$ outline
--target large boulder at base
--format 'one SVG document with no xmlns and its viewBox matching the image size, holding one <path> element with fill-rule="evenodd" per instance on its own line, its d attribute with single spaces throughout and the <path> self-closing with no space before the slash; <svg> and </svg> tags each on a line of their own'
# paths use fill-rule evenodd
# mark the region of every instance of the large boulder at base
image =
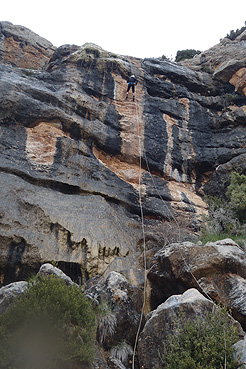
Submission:
<svg viewBox="0 0 246 369">
<path fill-rule="evenodd" d="M 1 288 L 0 289 L 0 314 L 1 314 L 9 307 L 10 307 L 15 297 L 16 297 L 24 292 L 27 286 L 27 282 L 23 281 L 18 281 L 20 282 L 14 282 Z"/>
<path fill-rule="evenodd" d="M 39 271 L 37 275 L 43 277 L 47 277 L 51 275 L 64 280 L 68 286 L 73 284 L 73 282 L 70 277 L 69 277 L 58 268 L 48 263 L 46 263 L 41 266 Z"/>
<path fill-rule="evenodd" d="M 193 287 L 199 289 L 204 295 L 208 295 L 214 300 L 227 306 L 232 309 L 233 316 L 246 328 L 246 304 L 245 300 L 246 292 L 246 254 L 235 242 L 230 239 L 227 239 L 215 242 L 209 242 L 205 245 L 188 242 L 171 244 L 157 252 L 153 258 L 151 267 L 148 274 L 148 278 L 151 284 L 151 298 L 152 308 L 155 308 L 173 294 L 182 293 L 186 290 Z"/>
<path fill-rule="evenodd" d="M 140 368 L 149 369 L 157 367 L 161 364 L 160 354 L 163 348 L 163 342 L 167 339 L 169 334 L 172 332 L 174 325 L 174 319 L 178 320 L 181 324 L 189 319 L 189 320 L 194 321 L 197 319 L 203 319 L 208 312 L 212 312 L 217 306 L 211 301 L 207 299 L 195 289 L 191 289 L 180 295 L 173 295 L 162 304 L 158 306 L 158 308 L 150 313 L 147 317 L 147 321 L 140 335 L 140 339 L 138 345 L 138 355 L 140 366 Z M 235 321 L 232 322 L 237 326 L 240 336 L 243 337 L 243 332 L 239 324 Z M 182 318 L 177 314 L 182 311 Z"/>
</svg>

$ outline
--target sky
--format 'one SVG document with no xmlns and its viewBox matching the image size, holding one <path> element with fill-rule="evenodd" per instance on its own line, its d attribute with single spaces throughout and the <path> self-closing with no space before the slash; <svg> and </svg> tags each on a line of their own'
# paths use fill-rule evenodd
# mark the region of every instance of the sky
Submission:
<svg viewBox="0 0 246 369">
<path fill-rule="evenodd" d="M 66 44 L 73 44 L 81 46 L 87 42 L 92 42 L 111 52 L 123 55 L 135 56 L 140 58 L 165 56 L 174 60 L 178 50 L 191 49 L 203 51 L 208 49 L 216 44 L 232 30 L 243 27 L 246 20 L 246 0 L 233 1 L 221 0 L 205 0 L 201 1 L 195 0 L 125 0 L 120 2 L 116 0 L 40 0 L 36 2 L 28 0 L 2 0 L 0 10 L 0 21 L 8 21 L 16 25 L 22 25 L 48 40 L 56 47 Z"/>
</svg>

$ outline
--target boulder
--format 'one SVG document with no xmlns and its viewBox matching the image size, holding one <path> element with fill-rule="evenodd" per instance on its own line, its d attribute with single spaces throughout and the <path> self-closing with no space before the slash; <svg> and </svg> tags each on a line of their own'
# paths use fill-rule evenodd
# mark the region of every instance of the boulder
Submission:
<svg viewBox="0 0 246 369">
<path fill-rule="evenodd" d="M 194 288 L 193 288 L 188 290 L 181 295 L 173 295 L 160 305 L 147 316 L 147 321 L 140 335 L 140 339 L 138 345 L 138 355 L 140 366 L 141 368 L 150 369 L 156 367 L 161 364 L 161 359 L 160 355 L 163 349 L 163 344 L 174 329 L 176 324 L 183 324 L 188 320 L 195 321 L 198 319 L 204 319 L 208 312 L 213 312 L 216 307 L 214 303 L 206 298 Z M 243 331 L 238 323 L 232 321 L 232 324 L 236 324 L 239 333 L 243 338 Z M 182 312 L 182 317 L 178 314 Z"/>
<path fill-rule="evenodd" d="M 173 294 L 182 293 L 186 290 L 192 287 L 196 288 L 206 296 L 232 309 L 232 313 L 235 318 L 239 320 L 243 327 L 246 328 L 246 307 L 245 303 L 246 285 L 246 254 L 235 242 L 229 239 L 225 239 L 217 242 L 209 242 L 205 245 L 199 244 L 194 244 L 189 242 L 172 244 L 164 248 L 156 253 L 152 261 L 152 265 L 148 274 L 148 278 L 151 284 L 151 298 L 152 308 L 155 308 Z"/>
<path fill-rule="evenodd" d="M 24 281 L 17 281 L 19 282 L 14 282 L 0 288 L 0 314 L 2 313 L 10 306 L 14 299 L 16 297 L 24 292 L 28 285 L 28 282 Z M 56 276 L 58 278 L 65 280 L 66 284 L 72 286 L 73 282 L 70 277 L 69 277 L 58 268 L 53 266 L 53 265 L 46 263 L 41 266 L 37 274 L 37 276 L 46 277 L 52 275 Z"/>
<path fill-rule="evenodd" d="M 23 281 L 21 281 L 17 282 L 11 283 L 5 286 L 0 288 L 0 314 L 4 313 L 8 307 L 10 307 L 13 301 L 16 297 L 24 292 L 27 286 L 27 282 Z"/>
<path fill-rule="evenodd" d="M 98 322 L 97 337 L 98 341 L 108 353 L 112 352 L 127 352 L 126 347 L 131 349 L 130 351 L 132 352 L 138 328 L 141 323 L 140 316 L 143 303 L 143 297 L 142 292 L 138 287 L 132 286 L 122 274 L 115 272 L 111 272 L 107 278 L 99 277 L 88 282 L 86 290 L 86 296 L 92 300 L 97 305 L 97 318 Z M 119 353 L 112 356 L 116 359 L 120 359 L 121 357 Z M 125 344 L 125 348 L 118 347 L 123 343 Z"/>
<path fill-rule="evenodd" d="M 246 336 L 241 340 L 234 344 L 235 352 L 235 358 L 242 363 L 242 366 L 239 368 L 245 369 L 246 367 Z"/>
<path fill-rule="evenodd" d="M 46 263 L 41 266 L 39 271 L 36 275 L 44 278 L 52 275 L 65 281 L 67 285 L 72 285 L 73 283 L 73 282 L 70 277 L 69 277 L 58 268 L 50 264 Z"/>
</svg>

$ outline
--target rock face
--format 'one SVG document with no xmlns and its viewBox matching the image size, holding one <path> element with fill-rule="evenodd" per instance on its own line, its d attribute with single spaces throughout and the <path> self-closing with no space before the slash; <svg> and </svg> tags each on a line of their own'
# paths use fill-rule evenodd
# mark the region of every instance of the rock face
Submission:
<svg viewBox="0 0 246 369">
<path fill-rule="evenodd" d="M 226 37 L 218 44 L 196 56 L 192 59 L 188 60 L 182 62 L 182 65 L 187 66 L 192 69 L 198 71 L 207 71 L 212 72 L 215 79 L 230 83 L 235 86 L 236 91 L 241 90 L 242 93 L 244 88 L 245 82 L 245 62 L 246 52 L 245 48 L 246 42 L 246 31 L 244 31 L 234 40 L 229 39 L 231 38 Z"/>
<path fill-rule="evenodd" d="M 9 22 L 0 22 L 0 59 L 1 63 L 6 63 L 10 65 L 22 68 L 39 69 L 43 67 L 49 60 L 53 54 L 55 49 L 51 43 L 45 39 L 34 33 L 28 29 L 22 26 L 15 26 Z"/>
<path fill-rule="evenodd" d="M 206 191 L 216 192 L 216 185 L 221 179 L 219 168 L 224 168 L 223 177 L 228 176 L 229 169 L 224 167 L 233 160 L 235 165 L 246 154 L 245 139 L 246 108 L 242 82 L 242 70 L 246 65 L 241 53 L 244 38 L 233 43 L 234 52 L 241 61 L 215 77 L 204 70 L 184 66 L 160 59 L 139 59 L 112 54 L 95 45 L 87 44 L 81 47 L 74 45 L 64 45 L 56 50 L 49 42 L 22 27 L 1 21 L 0 46 L 0 168 L 1 174 L 0 201 L 0 279 L 2 284 L 23 279 L 31 272 L 36 272 L 42 263 L 54 261 L 74 280 L 82 282 L 109 269 L 114 264 L 118 273 L 125 269 L 123 259 L 130 260 L 136 255 L 132 268 L 132 279 L 138 279 L 138 272 L 142 265 L 141 256 L 143 241 L 141 218 L 140 199 L 144 216 L 146 249 L 163 246 L 169 238 L 168 229 L 172 228 L 173 242 L 194 237 L 199 227 L 200 215 L 206 211 L 206 205 L 201 195 Z M 126 80 L 132 72 L 138 77 L 136 101 L 125 101 Z M 231 78 L 237 78 L 237 83 L 230 83 Z"/>
</svg>

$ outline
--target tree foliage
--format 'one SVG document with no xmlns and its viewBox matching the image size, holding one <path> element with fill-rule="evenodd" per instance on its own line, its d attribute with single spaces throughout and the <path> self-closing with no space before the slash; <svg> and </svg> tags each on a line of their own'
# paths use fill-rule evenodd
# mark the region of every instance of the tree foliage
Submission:
<svg viewBox="0 0 246 369">
<path fill-rule="evenodd" d="M 178 62 L 179 62 L 186 59 L 191 59 L 196 55 L 201 53 L 201 51 L 192 49 L 187 49 L 183 50 L 178 50 L 176 56 L 175 61 Z"/>
<path fill-rule="evenodd" d="M 208 241 L 216 241 L 219 239 L 228 238 L 228 237 L 233 239 L 240 244 L 245 245 L 246 231 L 246 176 L 237 171 L 233 171 L 230 176 L 230 183 L 224 196 L 225 197 L 210 196 L 206 196 L 205 199 L 209 207 L 208 210 L 208 216 L 204 217 L 204 221 L 202 229 L 202 241 L 206 243 Z"/>
<path fill-rule="evenodd" d="M 232 171 L 230 180 L 230 184 L 228 187 L 226 194 L 230 202 L 230 204 L 237 216 L 240 221 L 245 221 L 246 219 L 246 177 L 244 174 L 240 174 L 237 172 L 233 172 Z"/>
<path fill-rule="evenodd" d="M 71 368 L 75 361 L 92 362 L 94 354 L 95 330 L 95 316 L 90 304 L 84 296 L 80 289 L 77 285 L 67 286 L 65 281 L 54 276 L 50 276 L 45 278 L 37 277 L 30 282 L 26 291 L 21 295 L 15 299 L 13 304 L 5 313 L 0 316 L 0 338 L 1 342 L 0 353 L 0 367 L 3 369 L 30 369 Z"/>
<path fill-rule="evenodd" d="M 223 198 L 214 196 L 206 196 L 206 201 L 209 206 L 209 216 L 205 220 L 206 228 L 209 233 L 220 234 L 237 235 L 240 231 L 240 223 L 235 214 L 229 201 Z"/>
<path fill-rule="evenodd" d="M 116 328 L 117 322 L 116 316 L 113 314 L 111 308 L 105 301 L 101 301 L 97 308 L 96 312 L 97 324 L 98 325 L 97 330 L 98 341 L 102 344 L 105 340 L 107 336 L 113 336 L 114 333 Z"/>
<path fill-rule="evenodd" d="M 182 314 L 175 323 L 174 330 L 165 342 L 163 346 L 163 351 L 161 355 L 161 365 L 159 369 L 215 369 L 224 368 L 225 360 L 227 369 L 237 369 L 239 364 L 233 357 L 234 350 L 232 345 L 239 340 L 238 334 L 236 328 L 232 325 L 225 309 L 220 309 L 214 313 L 207 313 L 203 321 L 201 318 L 196 321 L 187 320 L 185 324 L 182 318 Z M 183 322 L 181 325 L 179 321 Z"/>
<path fill-rule="evenodd" d="M 228 33 L 226 37 L 233 41 L 233 40 L 237 39 L 235 38 L 237 37 L 246 30 L 246 23 L 245 21 L 245 26 L 241 27 L 241 28 L 236 30 L 235 32 L 235 30 L 231 30 L 229 34 Z"/>
</svg>

